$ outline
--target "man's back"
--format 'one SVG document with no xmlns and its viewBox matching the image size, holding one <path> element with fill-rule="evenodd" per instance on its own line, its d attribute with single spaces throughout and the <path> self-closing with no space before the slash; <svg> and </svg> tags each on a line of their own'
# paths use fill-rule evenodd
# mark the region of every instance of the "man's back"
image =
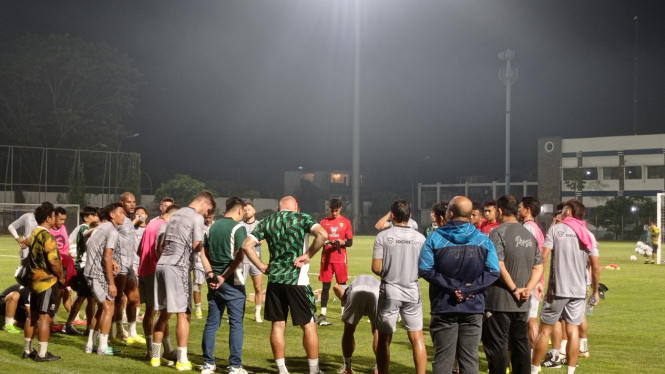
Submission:
<svg viewBox="0 0 665 374">
<path fill-rule="evenodd" d="M 229 266 L 235 257 L 236 251 L 241 250 L 243 242 L 247 236 L 245 227 L 231 218 L 223 217 L 215 222 L 209 229 L 209 235 L 207 235 L 204 242 L 204 246 L 209 248 L 208 252 L 210 264 L 216 275 L 221 275 Z M 237 277 L 227 279 L 230 284 L 240 285 L 244 283 L 244 279 L 239 279 Z"/>
<path fill-rule="evenodd" d="M 173 265 L 189 269 L 193 242 L 198 241 L 203 241 L 203 231 L 204 221 L 203 216 L 199 214 L 193 209 L 189 207 L 185 207 L 178 210 L 171 216 L 166 226 L 164 250 L 157 264 L 168 265 Z"/>
<path fill-rule="evenodd" d="M 270 262 L 268 270 L 268 281 L 277 283 L 305 285 L 310 284 L 307 272 L 309 268 L 309 263 L 298 269 L 294 264 L 296 259 L 305 252 L 309 244 L 308 235 L 313 227 L 319 224 L 306 214 L 287 210 L 283 210 L 265 218 L 256 226 L 251 235 L 259 242 L 265 239 L 269 247 L 270 255 Z"/>
<path fill-rule="evenodd" d="M 399 226 L 396 225 L 379 233 L 375 241 L 373 259 L 382 259 L 382 284 L 381 291 L 383 296 L 388 299 L 415 302 L 420 302 L 420 288 L 418 282 L 418 262 L 422 246 L 425 241 L 425 237 L 421 233 L 406 226 Z"/>
<path fill-rule="evenodd" d="M 39 227 L 34 230 L 30 236 L 30 244 L 28 257 L 32 271 L 32 274 L 30 287 L 31 291 L 39 293 L 45 291 L 56 283 L 57 279 L 51 270 L 50 261 L 58 260 L 60 263 L 60 257 L 57 244 L 54 237 L 45 228 Z"/>
<path fill-rule="evenodd" d="M 107 248 L 114 249 L 114 259 L 117 246 L 118 234 L 117 230 L 112 222 L 104 222 L 98 225 L 86 243 L 86 265 L 84 268 L 84 276 L 88 278 L 103 279 L 103 275 L 105 271 L 104 266 L 104 253 Z"/>
<path fill-rule="evenodd" d="M 138 271 L 138 276 L 144 276 L 154 274 L 157 261 L 155 250 L 157 235 L 160 228 L 165 222 L 163 218 L 159 217 L 150 221 L 144 230 L 140 245 L 141 249 L 140 259 L 140 263 Z"/>
<path fill-rule="evenodd" d="M 543 247 L 552 248 L 551 257 L 550 277 L 548 285 L 548 295 L 551 296 L 573 298 L 585 298 L 587 290 L 587 265 L 589 253 L 581 243 L 573 229 L 564 223 L 560 223 L 549 227 Z"/>
</svg>

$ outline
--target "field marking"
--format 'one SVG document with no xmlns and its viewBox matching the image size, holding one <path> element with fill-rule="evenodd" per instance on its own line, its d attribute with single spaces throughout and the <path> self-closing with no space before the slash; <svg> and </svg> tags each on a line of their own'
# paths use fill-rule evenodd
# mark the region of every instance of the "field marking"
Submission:
<svg viewBox="0 0 665 374">
<path fill-rule="evenodd" d="M 8 257 L 17 258 L 20 256 L 12 255 L 0 255 L 0 257 Z"/>
</svg>

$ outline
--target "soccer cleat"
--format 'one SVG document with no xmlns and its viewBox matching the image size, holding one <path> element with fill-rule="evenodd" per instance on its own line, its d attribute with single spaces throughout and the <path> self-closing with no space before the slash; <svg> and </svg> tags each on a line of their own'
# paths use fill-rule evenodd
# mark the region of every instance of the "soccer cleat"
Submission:
<svg viewBox="0 0 665 374">
<path fill-rule="evenodd" d="M 229 367 L 229 374 L 249 374 L 249 372 L 244 369 L 245 368 L 239 367 L 235 368 L 231 367 Z"/>
<path fill-rule="evenodd" d="M 160 367 L 161 365 L 161 360 L 158 358 L 153 358 L 155 357 L 151 358 L 151 362 L 150 363 L 152 367 Z"/>
<path fill-rule="evenodd" d="M 550 358 L 543 361 L 541 364 L 542 367 L 551 368 L 560 368 L 562 364 L 562 361 L 560 360 L 554 360 L 554 358 Z"/>
<path fill-rule="evenodd" d="M 84 351 L 86 353 L 93 353 L 91 352 L 95 351 L 97 350 L 93 347 L 86 345 Z"/>
<path fill-rule="evenodd" d="M 33 361 L 38 354 L 37 351 L 33 349 L 34 350 L 30 353 L 26 353 L 25 350 L 22 355 L 22 359 L 33 359 Z"/>
<path fill-rule="evenodd" d="M 10 325 L 5 325 L 3 329 L 7 332 L 12 334 L 16 334 L 21 332 L 21 330 L 17 328 L 12 324 L 8 324 Z"/>
<path fill-rule="evenodd" d="M 177 354 L 176 350 L 172 350 L 171 352 L 164 352 L 162 356 L 165 359 L 171 361 L 177 361 Z"/>
<path fill-rule="evenodd" d="M 146 343 L 146 342 L 145 338 L 140 335 L 135 336 L 137 337 L 128 337 L 126 341 L 126 343 L 129 347 L 129 345 L 137 344 L 141 344 L 145 345 Z"/>
<path fill-rule="evenodd" d="M 216 365 L 214 364 L 204 363 L 203 368 L 202 366 L 201 374 L 211 374 L 215 373 L 216 369 Z"/>
<path fill-rule="evenodd" d="M 318 323 L 322 322 L 326 320 L 326 315 L 322 314 L 320 314 L 317 318 L 316 316 L 315 322 Z"/>
<path fill-rule="evenodd" d="M 255 314 L 255 321 L 258 323 L 263 323 L 263 321 L 260 315 L 261 314 Z"/>
<path fill-rule="evenodd" d="M 46 362 L 57 361 L 61 359 L 61 357 L 60 356 L 56 356 L 52 354 L 49 352 L 47 352 L 44 357 L 42 357 L 38 355 L 35 356 L 34 361 L 37 362 Z"/>
<path fill-rule="evenodd" d="M 86 325 L 87 327 L 87 321 L 82 320 L 80 319 L 76 319 L 73 324 L 76 325 Z"/>
<path fill-rule="evenodd" d="M 114 348 L 110 346 L 109 346 L 104 350 L 102 350 L 98 348 L 96 352 L 97 352 L 98 355 L 102 355 L 113 356 L 122 354 L 122 351 L 117 350 Z"/>
<path fill-rule="evenodd" d="M 342 364 L 341 368 L 335 373 L 340 374 L 353 374 L 353 370 L 351 369 L 346 369 L 346 365 L 344 364 Z"/>
<path fill-rule="evenodd" d="M 64 333 L 70 335 L 81 336 L 84 334 L 72 326 L 70 327 L 65 326 L 62 331 Z"/>
<path fill-rule="evenodd" d="M 58 325 L 51 325 L 50 329 L 52 333 L 53 332 L 62 332 L 64 325 L 60 324 L 56 324 Z"/>
<path fill-rule="evenodd" d="M 560 361 L 562 365 L 568 365 L 567 358 L 563 357 Z M 576 367 L 579 367 L 579 360 L 576 364 Z"/>
<path fill-rule="evenodd" d="M 579 357 L 589 358 L 590 356 L 590 354 L 588 350 L 584 352 L 581 352 L 579 353 Z"/>
<path fill-rule="evenodd" d="M 196 314 L 195 314 L 197 319 L 202 319 L 203 317 L 203 316 L 202 312 L 196 312 Z"/>
<path fill-rule="evenodd" d="M 176 361 L 176 370 L 181 371 L 188 371 L 192 370 L 192 366 L 191 361 L 188 361 L 184 363 L 182 363 L 178 361 L 177 363 Z"/>
</svg>

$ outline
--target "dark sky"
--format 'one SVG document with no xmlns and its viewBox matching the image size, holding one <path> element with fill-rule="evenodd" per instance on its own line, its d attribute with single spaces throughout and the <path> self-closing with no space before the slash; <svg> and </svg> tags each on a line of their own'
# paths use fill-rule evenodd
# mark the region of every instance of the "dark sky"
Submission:
<svg viewBox="0 0 665 374">
<path fill-rule="evenodd" d="M 431 159 L 417 164 L 418 180 L 452 182 L 465 175 L 504 175 L 505 89 L 497 71 L 506 65 L 496 55 L 507 48 L 515 50 L 513 64 L 520 72 L 513 89 L 512 154 L 513 172 L 536 173 L 537 137 L 556 135 L 568 138 L 633 134 L 633 100 L 635 15 L 639 16 L 638 71 L 638 133 L 662 133 L 665 126 L 665 21 L 665 1 L 587 0 L 526 1 L 520 0 L 439 0 L 431 1 L 361 0 L 361 168 L 383 183 L 394 183 L 395 190 L 409 187 L 412 162 L 429 155 Z M 351 169 L 351 132 L 353 109 L 354 10 L 353 1 L 48 1 L 1 1 L 0 6 L 0 35 L 4 41 L 30 34 L 70 34 L 93 42 L 107 41 L 131 57 L 145 79 L 132 117 L 127 119 L 126 127 L 142 136 L 124 141 L 123 149 L 142 153 L 143 168 L 156 184 L 179 171 L 203 180 L 230 180 L 265 186 L 281 194 L 283 170 L 293 170 L 300 164 L 309 169 Z"/>
</svg>

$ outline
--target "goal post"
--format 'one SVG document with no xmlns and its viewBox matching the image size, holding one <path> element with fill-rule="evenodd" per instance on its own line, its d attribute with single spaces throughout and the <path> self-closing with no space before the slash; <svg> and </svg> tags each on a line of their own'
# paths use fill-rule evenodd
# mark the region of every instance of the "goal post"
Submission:
<svg viewBox="0 0 665 374">
<path fill-rule="evenodd" d="M 657 193 L 657 227 L 659 228 L 660 232 L 658 239 L 658 249 L 657 253 L 656 264 L 660 265 L 662 256 L 663 249 L 662 247 L 665 228 L 665 193 Z"/>
<path fill-rule="evenodd" d="M 24 214 L 34 212 L 37 207 L 42 204 L 1 203 L 0 204 L 0 235 L 9 235 L 8 226 L 19 218 Z M 79 225 L 80 217 L 80 206 L 76 204 L 54 204 L 55 207 L 64 207 L 67 211 L 67 216 L 65 224 L 68 233 L 72 231 L 75 227 Z M 29 236 L 30 233 L 24 233 L 19 230 L 18 235 Z"/>
</svg>

